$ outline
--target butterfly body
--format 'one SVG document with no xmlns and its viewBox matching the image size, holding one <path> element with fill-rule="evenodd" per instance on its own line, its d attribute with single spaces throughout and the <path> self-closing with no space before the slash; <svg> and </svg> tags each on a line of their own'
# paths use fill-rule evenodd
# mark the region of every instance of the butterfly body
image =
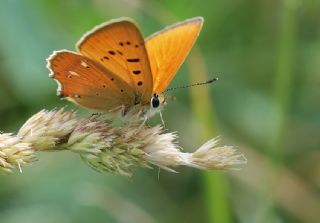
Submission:
<svg viewBox="0 0 320 223">
<path fill-rule="evenodd" d="M 134 21 L 129 18 L 122 18 L 104 23 L 85 34 L 76 45 L 77 52 L 65 50 L 56 51 L 47 59 L 51 77 L 57 81 L 59 87 L 57 91 L 58 95 L 84 107 L 102 112 L 121 114 L 122 117 L 130 119 L 134 117 L 141 119 L 147 118 L 160 111 L 166 101 L 162 95 L 190 50 L 200 31 L 203 20 L 200 16 L 166 28 L 145 40 Z"/>
</svg>

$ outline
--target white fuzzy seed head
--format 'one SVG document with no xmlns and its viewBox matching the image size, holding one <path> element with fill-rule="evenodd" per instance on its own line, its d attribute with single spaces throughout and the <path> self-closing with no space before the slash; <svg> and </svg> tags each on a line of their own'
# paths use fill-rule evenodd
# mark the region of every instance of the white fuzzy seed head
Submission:
<svg viewBox="0 0 320 223">
<path fill-rule="evenodd" d="M 19 138 L 10 134 L 0 134 L 0 172 L 3 173 L 10 173 L 14 171 L 12 170 L 18 169 L 21 173 L 21 167 L 25 166 L 35 161 L 36 159 L 35 155 L 35 151 L 31 148 L 31 144 L 29 143 L 20 142 Z"/>
</svg>

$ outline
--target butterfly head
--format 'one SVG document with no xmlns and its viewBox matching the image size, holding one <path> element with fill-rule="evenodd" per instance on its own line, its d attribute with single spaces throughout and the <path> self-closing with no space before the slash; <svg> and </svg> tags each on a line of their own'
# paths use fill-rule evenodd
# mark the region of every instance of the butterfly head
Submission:
<svg viewBox="0 0 320 223">
<path fill-rule="evenodd" d="M 160 102 L 158 94 L 153 94 L 153 95 L 150 102 L 150 106 L 155 109 L 159 107 L 160 106 Z"/>
<path fill-rule="evenodd" d="M 165 103 L 165 99 L 164 95 L 160 94 L 154 93 L 150 100 L 150 104 L 148 108 L 146 109 L 144 114 L 148 117 L 150 117 L 156 114 L 161 111 L 162 108 Z"/>
<path fill-rule="evenodd" d="M 161 95 L 154 93 L 150 101 L 150 105 L 152 109 L 161 109 L 161 108 L 165 103 L 165 98 L 161 93 Z"/>
<path fill-rule="evenodd" d="M 158 108 L 160 105 L 160 101 L 157 94 L 154 94 L 152 98 L 151 97 L 151 102 L 150 103 L 152 108 Z"/>
</svg>

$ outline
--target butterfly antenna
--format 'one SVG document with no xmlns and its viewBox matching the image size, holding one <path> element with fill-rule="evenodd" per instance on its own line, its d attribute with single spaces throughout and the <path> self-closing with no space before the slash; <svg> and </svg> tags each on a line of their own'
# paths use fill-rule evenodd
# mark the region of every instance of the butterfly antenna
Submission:
<svg viewBox="0 0 320 223">
<path fill-rule="evenodd" d="M 218 80 L 218 78 L 213 78 L 205 82 L 201 82 L 189 85 L 180 86 L 169 88 L 164 91 L 164 93 L 170 91 L 178 89 L 187 88 L 197 86 L 203 85 L 210 84 Z"/>
</svg>

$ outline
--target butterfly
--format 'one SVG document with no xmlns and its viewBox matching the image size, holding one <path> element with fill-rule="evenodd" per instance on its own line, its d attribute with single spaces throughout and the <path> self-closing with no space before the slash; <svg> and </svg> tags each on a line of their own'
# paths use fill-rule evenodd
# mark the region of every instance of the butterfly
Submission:
<svg viewBox="0 0 320 223">
<path fill-rule="evenodd" d="M 112 20 L 97 26 L 83 36 L 76 45 L 76 52 L 66 50 L 54 51 L 47 60 L 47 68 L 52 72 L 48 75 L 58 82 L 57 95 L 88 109 L 109 113 L 120 112 L 122 117 L 136 115 L 141 118 L 147 118 L 160 111 L 165 102 L 164 92 L 191 49 L 200 32 L 203 22 L 203 17 L 195 17 L 169 26 L 145 39 L 144 38 L 134 20 L 127 18 L 121 18 Z"/>
</svg>

